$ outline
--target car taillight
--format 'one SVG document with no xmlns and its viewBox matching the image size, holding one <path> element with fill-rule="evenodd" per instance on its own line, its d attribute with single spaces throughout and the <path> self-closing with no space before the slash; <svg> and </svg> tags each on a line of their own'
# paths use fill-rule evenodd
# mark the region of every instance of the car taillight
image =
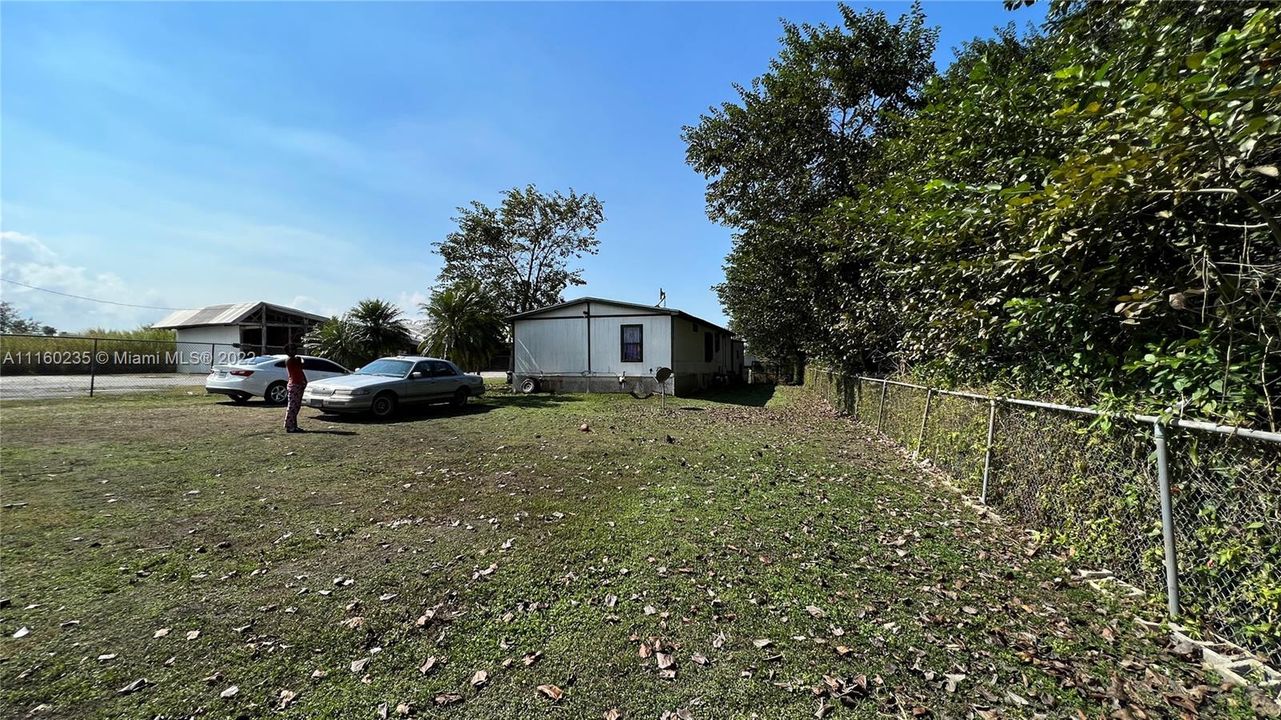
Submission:
<svg viewBox="0 0 1281 720">
<path fill-rule="evenodd" d="M 254 371 L 250 370 L 233 370 L 229 372 L 231 375 L 243 377 L 248 377 L 252 375 Z"/>
</svg>

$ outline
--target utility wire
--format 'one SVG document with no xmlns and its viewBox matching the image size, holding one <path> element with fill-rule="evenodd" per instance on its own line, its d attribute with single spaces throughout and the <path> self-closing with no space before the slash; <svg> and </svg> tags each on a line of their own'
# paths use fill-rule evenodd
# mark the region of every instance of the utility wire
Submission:
<svg viewBox="0 0 1281 720">
<path fill-rule="evenodd" d="M 178 310 L 187 310 L 191 308 L 181 308 L 145 305 L 125 303 L 88 297 L 39 287 L 7 278 L 0 278 L 4 282 L 43 292 L 75 299 L 98 303 L 132 308 L 175 311 Z"/>
</svg>

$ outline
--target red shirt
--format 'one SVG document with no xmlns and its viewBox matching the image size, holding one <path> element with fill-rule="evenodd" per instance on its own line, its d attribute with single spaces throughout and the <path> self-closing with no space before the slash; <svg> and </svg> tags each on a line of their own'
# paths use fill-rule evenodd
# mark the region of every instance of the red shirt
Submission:
<svg viewBox="0 0 1281 720">
<path fill-rule="evenodd" d="M 286 366 L 289 384 L 294 385 L 305 385 L 307 380 L 303 371 L 303 364 L 301 358 L 295 356 L 287 359 Z"/>
</svg>

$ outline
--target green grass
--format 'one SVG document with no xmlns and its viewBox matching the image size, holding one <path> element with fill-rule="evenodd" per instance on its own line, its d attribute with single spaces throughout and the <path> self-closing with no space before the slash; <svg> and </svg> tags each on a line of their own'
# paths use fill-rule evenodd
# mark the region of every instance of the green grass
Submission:
<svg viewBox="0 0 1281 720">
<path fill-rule="evenodd" d="M 798 388 L 757 388 L 700 400 L 637 401 L 627 396 L 494 396 L 461 412 L 439 408 L 382 424 L 303 413 L 308 435 L 284 435 L 280 410 L 185 393 L 4 405 L 0 416 L 3 510 L 0 715 L 16 717 L 44 704 L 43 717 L 375 717 L 380 704 L 410 703 L 416 716 L 484 718 L 598 718 L 611 707 L 643 719 L 685 707 L 697 718 L 810 718 L 825 678 L 868 677 L 868 690 L 834 703 L 833 717 L 963 717 L 990 711 L 989 717 L 1107 715 L 1119 706 L 1178 716 L 1176 699 L 1203 682 L 1200 715 L 1250 717 L 1249 700 L 1166 651 L 1161 635 L 1142 636 L 1124 608 L 1068 581 L 1059 559 L 1027 555 L 1019 532 L 988 522 Z M 674 648 L 676 677 L 666 678 L 637 649 L 651 636 Z M 557 704 L 537 693 L 544 683 L 565 691 Z M 150 685 L 128 695 L 117 691 L 141 677 Z M 468 682 L 481 669 L 490 680 L 478 690 Z M 439 708 L 434 698 L 452 693 L 462 700 Z M 279 710 L 281 690 L 297 693 L 291 705 Z M 418 670 L 433 655 L 442 661 L 427 675 Z M 949 692 L 945 675 L 965 675 Z"/>
</svg>

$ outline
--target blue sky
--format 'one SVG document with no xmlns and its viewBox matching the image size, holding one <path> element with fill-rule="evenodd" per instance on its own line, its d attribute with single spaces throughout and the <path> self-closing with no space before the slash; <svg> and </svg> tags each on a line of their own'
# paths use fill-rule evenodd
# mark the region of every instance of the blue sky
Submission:
<svg viewBox="0 0 1281 720">
<path fill-rule="evenodd" d="M 839 22 L 836 3 L 409 4 L 329 3 L 3 4 L 0 14 L 0 274 L 29 284 L 127 303 L 182 307 L 263 299 L 330 315 L 374 295 L 396 301 L 412 315 L 434 282 L 439 265 L 430 244 L 450 232 L 455 208 L 474 199 L 493 204 L 504 189 L 533 182 L 541 188 L 595 192 L 605 205 L 601 253 L 582 262 L 589 285 L 566 292 L 654 303 L 662 286 L 671 305 L 715 321 L 725 321 L 714 292 L 732 233 L 705 218 L 704 180 L 685 165 L 681 129 L 765 70 L 777 47 L 780 17 L 799 22 Z M 0 293 L 26 313 L 66 330 L 153 322 L 166 313 L 86 303 L 3 284 Z M 1010 13 L 998 2 L 925 4 L 926 16 L 943 31 L 935 63 L 945 67 L 959 43 L 1012 21 L 1022 26 L 1043 19 L 1043 5 Z M 872 4 L 895 17 L 909 7 L 904 2 Z"/>
</svg>

